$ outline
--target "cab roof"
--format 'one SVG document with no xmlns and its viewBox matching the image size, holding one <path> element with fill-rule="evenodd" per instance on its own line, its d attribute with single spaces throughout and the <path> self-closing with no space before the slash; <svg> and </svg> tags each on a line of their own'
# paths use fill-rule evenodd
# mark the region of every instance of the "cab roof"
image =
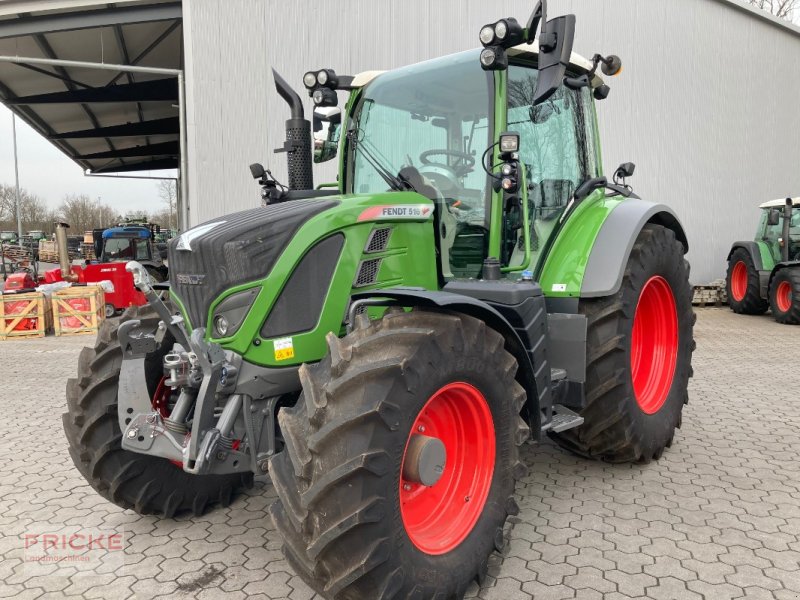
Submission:
<svg viewBox="0 0 800 600">
<path fill-rule="evenodd" d="M 538 58 L 539 50 L 538 38 L 531 44 L 521 44 L 508 49 L 508 55 L 517 57 L 528 58 Z M 386 72 L 385 70 L 368 70 L 355 75 L 351 85 L 355 88 L 363 87 L 369 83 L 378 76 Z M 593 67 L 592 62 L 583 56 L 573 52 L 570 58 L 570 67 L 581 72 L 589 72 Z M 591 83 L 593 87 L 597 87 L 603 84 L 603 78 L 596 73 Z"/>
<path fill-rule="evenodd" d="M 104 230 L 102 234 L 103 239 L 116 238 L 137 238 L 148 239 L 150 236 L 150 231 L 148 228 L 139 226 L 132 226 L 128 227 L 115 227 Z"/>
<path fill-rule="evenodd" d="M 787 198 L 782 199 L 774 200 L 760 204 L 760 209 L 778 208 L 785 206 Z M 800 197 L 796 198 L 793 198 L 792 201 L 794 207 L 800 207 Z"/>
</svg>

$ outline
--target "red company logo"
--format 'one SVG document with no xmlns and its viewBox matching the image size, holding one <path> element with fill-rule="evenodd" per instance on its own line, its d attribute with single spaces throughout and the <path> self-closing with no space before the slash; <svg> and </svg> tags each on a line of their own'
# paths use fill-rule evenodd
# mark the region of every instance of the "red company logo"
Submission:
<svg viewBox="0 0 800 600">
<path fill-rule="evenodd" d="M 115 567 L 124 565 L 124 553 L 125 537 L 123 532 L 114 530 L 87 529 L 78 527 L 61 527 L 54 529 L 51 525 L 32 528 L 20 535 L 23 552 L 23 563 L 26 569 L 36 570 L 48 564 L 47 569 L 51 569 L 53 564 L 70 567 L 75 574 L 96 574 L 99 567 Z"/>
</svg>

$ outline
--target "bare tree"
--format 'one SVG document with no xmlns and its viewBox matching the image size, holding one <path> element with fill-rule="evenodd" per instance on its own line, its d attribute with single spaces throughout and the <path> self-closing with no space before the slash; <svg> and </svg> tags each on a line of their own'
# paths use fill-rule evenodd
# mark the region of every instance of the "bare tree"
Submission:
<svg viewBox="0 0 800 600">
<path fill-rule="evenodd" d="M 85 194 L 80 195 L 68 194 L 59 208 L 59 217 L 68 223 L 75 234 L 94 229 L 113 225 L 120 220 L 119 215 L 109 206 L 99 201 L 95 201 Z"/>
<path fill-rule="evenodd" d="M 766 11 L 777 17 L 786 19 L 791 21 L 800 6 L 800 0 L 746 0 L 752 5 L 758 8 Z"/>
<path fill-rule="evenodd" d="M 47 206 L 44 200 L 24 189 L 20 189 L 20 218 L 24 232 L 35 230 L 42 230 L 49 233 L 52 229 L 52 222 L 56 219 L 55 212 Z M 0 184 L 0 229 L 17 231 L 16 203 L 16 194 L 14 186 L 4 184 Z"/>
<path fill-rule="evenodd" d="M 156 221 L 163 227 L 167 227 L 172 229 L 177 220 L 176 208 L 177 196 L 177 183 L 173 180 L 160 180 L 158 184 L 158 192 L 167 209 L 157 212 L 158 219 Z"/>
</svg>

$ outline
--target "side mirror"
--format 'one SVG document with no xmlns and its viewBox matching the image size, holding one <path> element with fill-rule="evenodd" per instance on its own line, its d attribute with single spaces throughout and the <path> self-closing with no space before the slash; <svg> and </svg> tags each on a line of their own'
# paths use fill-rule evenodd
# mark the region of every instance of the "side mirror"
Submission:
<svg viewBox="0 0 800 600">
<path fill-rule="evenodd" d="M 315 109 L 313 116 L 314 144 L 314 151 L 313 160 L 315 164 L 326 162 L 336 157 L 338 149 L 342 119 L 341 109 L 337 107 L 329 107 Z"/>
<path fill-rule="evenodd" d="M 264 167 L 259 163 L 254 163 L 249 166 L 250 171 L 253 179 L 259 179 L 263 177 L 266 173 Z"/>
<path fill-rule="evenodd" d="M 575 15 L 565 15 L 543 23 L 540 39 L 538 66 L 539 75 L 533 102 L 534 107 L 550 98 L 562 84 L 569 64 L 574 42 L 576 19 Z"/>
<path fill-rule="evenodd" d="M 780 224 L 781 210 L 777 208 L 774 208 L 769 210 L 767 222 L 768 226 L 776 226 Z"/>
<path fill-rule="evenodd" d="M 636 166 L 634 163 L 628 162 L 629 163 L 624 163 L 619 166 L 615 174 L 615 178 L 620 178 L 624 179 L 633 176 Z"/>
</svg>

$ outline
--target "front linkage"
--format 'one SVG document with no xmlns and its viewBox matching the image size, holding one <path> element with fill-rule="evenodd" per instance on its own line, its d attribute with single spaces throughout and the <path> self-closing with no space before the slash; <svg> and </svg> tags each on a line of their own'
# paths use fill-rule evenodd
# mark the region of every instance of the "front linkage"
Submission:
<svg viewBox="0 0 800 600">
<path fill-rule="evenodd" d="M 241 356 L 204 340 L 206 330 L 198 328 L 188 335 L 181 316 L 174 315 L 151 285 L 145 268 L 134 260 L 125 267 L 133 274 L 135 284 L 144 294 L 161 319 L 156 327 L 136 319 L 123 322 L 117 331 L 123 354 L 119 383 L 118 410 L 123 449 L 165 458 L 181 466 L 186 472 L 196 475 L 244 473 L 266 474 L 269 457 L 275 452 L 275 410 L 283 388 L 297 387 L 276 382 L 273 395 L 266 396 L 261 385 L 257 393 L 239 381 L 257 381 L 255 374 L 248 372 L 259 368 L 249 364 L 243 369 Z M 173 405 L 150 400 L 145 373 L 145 359 L 154 355 L 163 355 L 164 377 L 159 387 L 162 393 L 181 390 Z M 167 339 L 176 340 L 171 348 L 162 347 Z M 221 407 L 218 398 L 225 398 Z"/>
</svg>

